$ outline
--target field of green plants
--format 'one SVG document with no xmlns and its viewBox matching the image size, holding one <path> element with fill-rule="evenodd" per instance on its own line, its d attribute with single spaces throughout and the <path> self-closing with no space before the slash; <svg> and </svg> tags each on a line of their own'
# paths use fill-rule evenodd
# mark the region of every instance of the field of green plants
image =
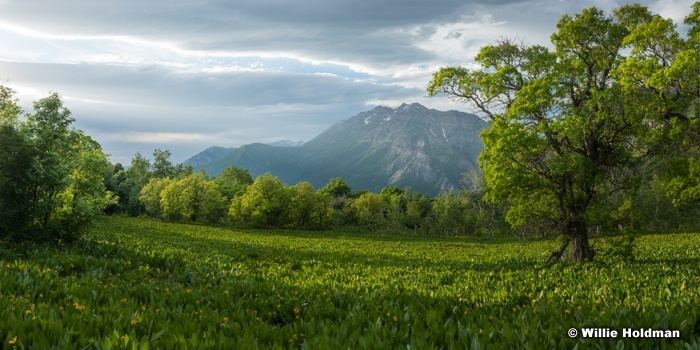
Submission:
<svg viewBox="0 0 700 350">
<path fill-rule="evenodd" d="M 538 269 L 549 253 L 560 245 L 556 241 L 508 238 L 447 238 L 291 231 L 233 231 L 228 229 L 165 223 L 149 219 L 106 217 L 76 246 L 59 247 L 0 244 L 0 349 L 47 348 L 137 349 L 254 348 L 363 349 L 595 348 L 669 348 L 696 349 L 700 347 L 700 234 L 645 235 L 638 238 L 634 263 L 613 254 L 612 239 L 599 238 L 592 241 L 599 254 L 596 262 L 579 265 L 563 263 L 548 269 Z M 673 339 L 599 338 L 568 337 L 567 331 L 584 327 L 679 330 L 682 337 Z"/>
</svg>

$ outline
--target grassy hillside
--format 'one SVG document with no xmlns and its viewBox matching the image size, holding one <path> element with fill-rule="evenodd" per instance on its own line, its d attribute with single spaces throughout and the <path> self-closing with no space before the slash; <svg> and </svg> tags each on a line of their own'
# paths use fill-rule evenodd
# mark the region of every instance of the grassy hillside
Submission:
<svg viewBox="0 0 700 350">
<path fill-rule="evenodd" d="M 348 235 L 328 232 L 244 231 L 163 223 L 146 219 L 106 218 L 77 247 L 9 247 L 3 242 L 0 256 L 0 348 L 146 348 L 326 348 L 381 349 L 478 348 L 564 348 L 601 346 L 612 349 L 620 343 L 632 343 L 642 348 L 698 348 L 700 344 L 700 234 L 649 235 L 639 238 L 636 262 L 626 263 L 612 254 L 608 239 L 592 240 L 600 254 L 597 262 L 581 265 L 562 264 L 547 270 L 535 270 L 557 245 L 555 241 L 464 238 L 445 239 L 407 236 Z M 652 340 L 628 338 L 582 339 L 581 327 L 681 330 L 681 338 Z M 579 330 L 579 337 L 570 338 L 566 332 L 573 327 Z"/>
</svg>

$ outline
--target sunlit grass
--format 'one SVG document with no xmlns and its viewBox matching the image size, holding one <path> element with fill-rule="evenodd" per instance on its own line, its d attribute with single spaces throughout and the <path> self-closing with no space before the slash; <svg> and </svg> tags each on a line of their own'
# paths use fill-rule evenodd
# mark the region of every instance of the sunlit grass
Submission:
<svg viewBox="0 0 700 350">
<path fill-rule="evenodd" d="M 554 240 L 470 237 L 451 238 L 291 231 L 246 231 L 159 222 L 155 220 L 113 217 L 102 220 L 89 236 L 74 247 L 36 247 L 4 248 L 0 254 L 0 338 L 4 347 L 84 346 L 134 348 L 148 345 L 155 348 L 206 348 L 210 347 L 273 348 L 303 347 L 316 348 L 462 348 L 489 344 L 498 347 L 571 348 L 579 341 L 613 348 L 619 340 L 647 346 L 697 347 L 700 336 L 698 313 L 700 309 L 700 234 L 647 235 L 638 239 L 634 263 L 607 254 L 612 240 L 603 238 L 592 241 L 600 253 L 596 262 L 580 265 L 564 263 L 547 270 L 538 269 L 557 244 Z M 681 329 L 682 339 L 591 339 L 569 338 L 565 333 L 572 327 Z"/>
</svg>

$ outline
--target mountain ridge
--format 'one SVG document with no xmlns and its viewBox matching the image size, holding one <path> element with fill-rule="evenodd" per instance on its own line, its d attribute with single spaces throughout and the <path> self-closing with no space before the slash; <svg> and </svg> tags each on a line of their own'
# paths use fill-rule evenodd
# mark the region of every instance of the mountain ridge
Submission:
<svg viewBox="0 0 700 350">
<path fill-rule="evenodd" d="M 476 115 L 452 110 L 444 112 L 426 108 L 418 103 L 403 104 L 395 109 L 379 106 L 350 118 L 337 122 L 311 140 L 296 147 L 278 147 L 257 143 L 246 145 L 236 148 L 211 147 L 184 162 L 198 169 L 204 168 L 209 175 L 216 175 L 230 165 L 247 168 L 253 177 L 269 171 L 286 183 L 293 184 L 303 181 L 308 181 L 317 188 L 323 187 L 332 177 L 341 177 L 355 190 L 366 190 L 377 192 L 386 186 L 409 187 L 429 195 L 458 188 L 463 173 L 478 167 L 476 159 L 483 146 L 478 134 L 488 125 Z"/>
</svg>

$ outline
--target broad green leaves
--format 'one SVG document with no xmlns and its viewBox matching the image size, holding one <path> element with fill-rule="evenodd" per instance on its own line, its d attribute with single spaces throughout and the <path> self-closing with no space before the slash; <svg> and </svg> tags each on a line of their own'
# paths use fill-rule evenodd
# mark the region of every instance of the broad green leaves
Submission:
<svg viewBox="0 0 700 350">
<path fill-rule="evenodd" d="M 104 348 L 298 348 L 430 348 L 463 349 L 480 343 L 482 347 L 513 348 L 613 348 L 621 342 L 626 347 L 674 348 L 695 347 L 700 340 L 696 330 L 700 307 L 700 281 L 696 274 L 700 243 L 698 234 L 642 235 L 634 248 L 638 261 L 623 264 L 609 239 L 593 240 L 598 250 L 607 252 L 599 262 L 582 265 L 560 265 L 548 270 L 534 271 L 553 242 L 537 240 L 446 238 L 291 231 L 237 231 L 201 226 L 173 224 L 142 218 L 107 217 L 87 238 L 70 247 L 32 246 L 19 253 L 0 247 L 0 338 L 3 348 L 97 347 Z M 572 327 L 648 328 L 681 330 L 681 339 L 570 339 L 565 332 Z"/>
</svg>

